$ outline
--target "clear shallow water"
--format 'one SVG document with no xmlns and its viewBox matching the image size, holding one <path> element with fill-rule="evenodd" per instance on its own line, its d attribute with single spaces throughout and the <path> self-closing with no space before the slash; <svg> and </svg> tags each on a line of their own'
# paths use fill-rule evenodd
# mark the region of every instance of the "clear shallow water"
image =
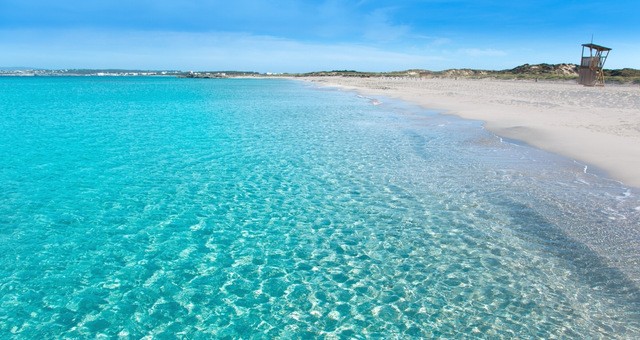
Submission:
<svg viewBox="0 0 640 340">
<path fill-rule="evenodd" d="M 121 336 L 125 338 L 187 336 L 191 338 L 354 337 L 575 337 L 634 338 L 640 334 L 640 300 L 638 268 L 640 204 L 637 191 L 583 172 L 584 166 L 528 147 L 505 143 L 482 129 L 480 124 L 392 103 L 373 105 L 368 98 L 285 80 L 196 80 L 165 78 L 0 78 L 0 337 L 5 338 Z"/>
</svg>

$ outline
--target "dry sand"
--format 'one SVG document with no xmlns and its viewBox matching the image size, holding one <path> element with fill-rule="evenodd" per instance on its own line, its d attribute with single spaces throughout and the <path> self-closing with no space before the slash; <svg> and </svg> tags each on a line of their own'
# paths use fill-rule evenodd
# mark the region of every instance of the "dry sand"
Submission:
<svg viewBox="0 0 640 340">
<path fill-rule="evenodd" d="M 640 188 L 640 87 L 636 85 L 608 85 L 604 87 L 585 87 L 572 82 L 540 82 L 516 80 L 511 81 L 499 80 L 399 78 L 316 77 L 307 79 L 321 84 L 355 90 L 370 96 L 383 96 L 416 103 L 426 108 L 438 110 L 465 118 L 484 121 L 486 128 L 500 136 L 520 140 L 537 147 L 563 155 L 585 164 L 595 166 L 627 185 Z"/>
</svg>

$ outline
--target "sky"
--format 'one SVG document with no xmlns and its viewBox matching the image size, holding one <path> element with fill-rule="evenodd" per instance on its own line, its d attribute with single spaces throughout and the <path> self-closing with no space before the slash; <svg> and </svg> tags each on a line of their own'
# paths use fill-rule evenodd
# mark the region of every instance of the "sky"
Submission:
<svg viewBox="0 0 640 340">
<path fill-rule="evenodd" d="M 528 0 L 495 1 L 439 0 L 213 0 L 0 0 L 0 67 L 29 67 L 55 69 L 76 68 L 175 70 L 235 70 L 279 73 L 331 70 L 386 71 L 413 69 L 443 70 L 451 68 L 508 69 L 527 63 L 579 63 L 583 43 L 592 42 L 613 48 L 604 68 L 640 68 L 640 0 L 603 1 L 597 0 L 566 1 Z"/>
</svg>

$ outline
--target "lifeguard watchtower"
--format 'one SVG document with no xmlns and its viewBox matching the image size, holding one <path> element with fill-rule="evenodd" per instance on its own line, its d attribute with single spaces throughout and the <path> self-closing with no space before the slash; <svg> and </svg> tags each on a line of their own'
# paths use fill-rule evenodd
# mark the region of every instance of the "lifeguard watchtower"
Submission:
<svg viewBox="0 0 640 340">
<path fill-rule="evenodd" d="M 579 78 L 578 83 L 587 86 L 604 86 L 604 76 L 603 67 L 607 57 L 611 48 L 605 47 L 591 43 L 587 44 L 582 44 L 582 54 L 581 63 L 579 69 Z"/>
</svg>

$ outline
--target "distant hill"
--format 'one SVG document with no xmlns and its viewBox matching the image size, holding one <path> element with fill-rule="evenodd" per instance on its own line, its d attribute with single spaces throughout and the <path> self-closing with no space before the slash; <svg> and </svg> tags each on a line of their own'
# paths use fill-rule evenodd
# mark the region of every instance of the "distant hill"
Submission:
<svg viewBox="0 0 640 340">
<path fill-rule="evenodd" d="M 627 68 L 622 69 L 610 70 L 605 69 L 605 76 L 614 77 L 640 77 L 640 70 L 628 68 Z"/>
<path fill-rule="evenodd" d="M 506 73 L 516 74 L 539 75 L 548 75 L 571 76 L 578 76 L 578 65 L 574 64 L 548 64 L 544 63 L 534 65 L 526 64 L 516 67 L 510 70 L 504 70 L 499 72 Z"/>
<path fill-rule="evenodd" d="M 572 80 L 578 78 L 578 65 L 569 63 L 555 64 L 543 64 L 524 64 L 511 69 L 499 70 L 453 69 L 438 71 L 433 71 L 418 69 L 394 72 L 385 72 L 381 73 L 371 72 L 359 72 L 350 70 L 338 71 L 327 71 L 302 74 L 302 76 L 335 76 L 358 77 L 374 77 L 378 76 L 389 77 L 412 77 L 435 78 L 485 78 L 508 79 Z M 605 82 L 630 83 L 635 83 L 640 84 L 640 70 L 626 68 L 615 70 L 605 69 Z"/>
</svg>

